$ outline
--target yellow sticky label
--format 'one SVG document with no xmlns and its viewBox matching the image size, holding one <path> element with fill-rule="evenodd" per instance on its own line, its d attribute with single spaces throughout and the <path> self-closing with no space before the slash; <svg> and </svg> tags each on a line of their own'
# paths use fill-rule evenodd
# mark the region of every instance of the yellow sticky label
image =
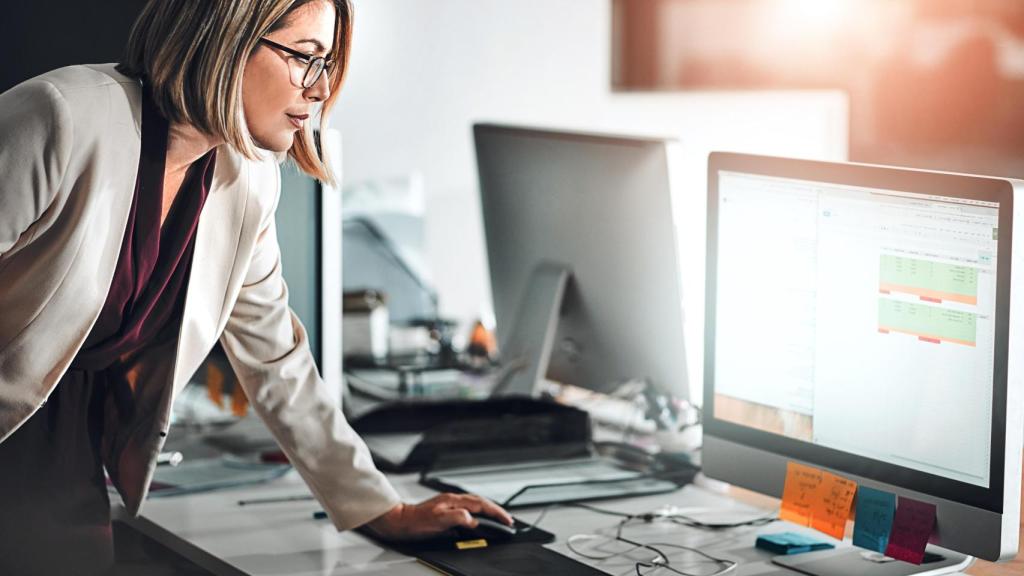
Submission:
<svg viewBox="0 0 1024 576">
<path fill-rule="evenodd" d="M 460 541 L 456 542 L 456 547 L 460 550 L 483 548 L 487 547 L 487 541 L 484 539 L 476 539 L 474 540 Z"/>
</svg>

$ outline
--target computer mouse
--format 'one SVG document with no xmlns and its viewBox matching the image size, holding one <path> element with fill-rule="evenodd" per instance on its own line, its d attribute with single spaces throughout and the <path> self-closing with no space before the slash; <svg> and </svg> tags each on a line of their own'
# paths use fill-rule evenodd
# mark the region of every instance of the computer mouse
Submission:
<svg viewBox="0 0 1024 576">
<path fill-rule="evenodd" d="M 507 525 L 491 517 L 480 514 L 472 514 L 473 518 L 477 520 L 478 524 L 476 528 L 456 527 L 455 532 L 460 540 L 482 539 L 492 541 L 499 541 L 508 540 L 512 538 L 516 535 L 517 531 L 515 527 Z"/>
</svg>

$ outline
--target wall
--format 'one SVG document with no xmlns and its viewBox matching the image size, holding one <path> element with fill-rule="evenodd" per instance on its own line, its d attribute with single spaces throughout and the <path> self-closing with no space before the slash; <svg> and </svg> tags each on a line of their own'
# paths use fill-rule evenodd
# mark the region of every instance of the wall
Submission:
<svg viewBox="0 0 1024 576">
<path fill-rule="evenodd" d="M 687 321 L 686 327 L 692 383 L 701 382 L 705 176 L 707 152 L 715 148 L 838 160 L 846 158 L 848 108 L 844 94 L 830 92 L 713 93 L 612 93 L 610 89 L 611 0 L 446 0 L 437 3 L 414 0 L 356 0 L 356 31 L 348 83 L 332 121 L 343 131 L 346 144 L 344 171 L 346 181 L 353 182 L 420 171 L 427 196 L 427 258 L 440 294 L 442 314 L 464 321 L 490 314 L 490 297 L 470 125 L 475 120 L 679 136 L 684 147 L 682 197 L 676 199 Z"/>
<path fill-rule="evenodd" d="M 144 4 L 143 0 L 104 0 L 100 2 L 83 2 L 79 0 L 3 0 L 3 16 L 0 20 L 0 51 L 3 55 L 3 63 L 0 67 L 0 93 L 27 79 L 57 68 L 74 64 L 116 62 L 120 58 L 132 24 Z"/>
</svg>

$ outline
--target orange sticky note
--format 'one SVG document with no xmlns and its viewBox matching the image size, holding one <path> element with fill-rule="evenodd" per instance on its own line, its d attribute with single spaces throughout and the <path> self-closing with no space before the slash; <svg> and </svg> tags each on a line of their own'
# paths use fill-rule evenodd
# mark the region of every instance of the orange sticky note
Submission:
<svg viewBox="0 0 1024 576">
<path fill-rule="evenodd" d="M 780 519 L 816 529 L 838 539 L 842 539 L 856 492 L 857 484 L 851 480 L 811 467 L 788 461 Z"/>
<path fill-rule="evenodd" d="M 854 481 L 825 472 L 823 482 L 819 487 L 819 496 L 813 503 L 811 527 L 840 540 L 844 537 L 846 525 L 857 489 L 857 485 Z"/>
<path fill-rule="evenodd" d="M 814 503 L 818 497 L 818 491 L 824 480 L 824 471 L 793 462 L 788 462 L 780 515 L 780 519 L 810 527 L 814 508 Z"/>
</svg>

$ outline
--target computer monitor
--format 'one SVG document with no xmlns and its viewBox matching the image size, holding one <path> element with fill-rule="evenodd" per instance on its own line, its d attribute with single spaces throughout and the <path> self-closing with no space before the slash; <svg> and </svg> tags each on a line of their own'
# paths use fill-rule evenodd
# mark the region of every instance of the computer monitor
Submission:
<svg viewBox="0 0 1024 576">
<path fill-rule="evenodd" d="M 1021 364 L 1024 360 L 1020 245 L 1013 233 L 1015 198 L 1020 181 L 876 166 L 817 162 L 715 152 L 709 158 L 704 427 L 703 465 L 706 475 L 774 496 L 782 495 L 788 460 L 819 467 L 872 487 L 937 505 L 937 523 L 928 549 L 945 559 L 920 566 L 868 561 L 857 548 L 829 555 L 829 561 L 813 566 L 814 556 L 801 555 L 802 572 L 827 574 L 896 574 L 961 567 L 970 560 L 951 551 L 991 560 L 1010 559 L 1018 550 L 1024 398 Z"/>
<path fill-rule="evenodd" d="M 682 294 L 673 213 L 672 167 L 676 164 L 677 144 L 674 140 L 561 132 L 477 123 L 474 128 L 481 198 L 499 349 L 505 363 L 522 362 L 503 393 L 536 394 L 538 381 L 544 378 L 605 392 L 630 379 L 645 378 L 661 393 L 687 398 L 686 357 L 684 351 Z"/>
</svg>

